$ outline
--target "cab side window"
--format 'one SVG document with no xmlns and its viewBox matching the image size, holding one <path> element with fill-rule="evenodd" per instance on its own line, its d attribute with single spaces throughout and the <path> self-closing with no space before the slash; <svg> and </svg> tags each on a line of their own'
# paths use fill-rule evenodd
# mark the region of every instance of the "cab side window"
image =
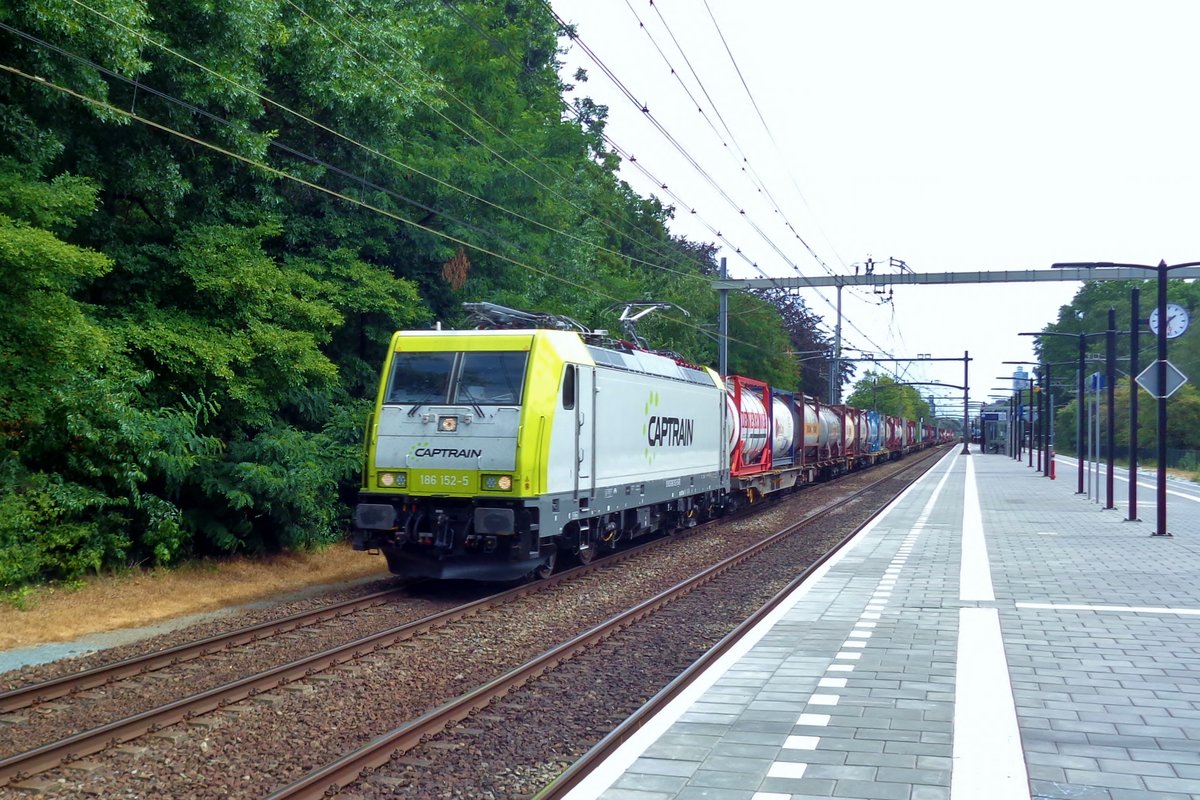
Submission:
<svg viewBox="0 0 1200 800">
<path fill-rule="evenodd" d="M 573 365 L 567 365 L 564 370 L 562 389 L 562 407 L 566 410 L 571 410 L 575 408 L 576 398 L 576 367 Z"/>
</svg>

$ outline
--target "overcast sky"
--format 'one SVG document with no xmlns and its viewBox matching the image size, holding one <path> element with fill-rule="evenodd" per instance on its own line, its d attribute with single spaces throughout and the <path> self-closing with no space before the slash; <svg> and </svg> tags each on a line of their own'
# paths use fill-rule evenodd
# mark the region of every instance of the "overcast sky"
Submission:
<svg viewBox="0 0 1200 800">
<path fill-rule="evenodd" d="M 636 190 L 680 207 L 672 231 L 721 245 L 733 277 L 763 277 L 736 249 L 770 277 L 827 274 L 788 226 L 806 241 L 830 270 L 846 274 L 867 260 L 901 259 L 915 272 L 1041 269 L 1056 261 L 1178 262 L 1200 260 L 1200 56 L 1200 5 L 1193 2 L 928 2 L 755 0 L 550 0 L 555 10 L 706 174 L 701 174 L 577 45 L 566 56 L 568 82 L 576 66 L 587 68 L 589 80 L 575 89 L 610 107 L 608 135 L 677 196 L 673 198 L 628 165 L 621 174 Z M 1041 330 L 1080 287 L 1072 282 L 954 287 L 898 287 L 888 305 L 867 289 L 843 290 L 844 346 L 897 356 L 971 357 L 971 399 L 983 399 L 1015 369 L 1000 362 L 1033 359 L 1032 341 L 1016 332 Z M 962 362 L 910 367 L 907 379 L 962 383 Z M 800 293 L 832 331 L 834 291 Z"/>
</svg>

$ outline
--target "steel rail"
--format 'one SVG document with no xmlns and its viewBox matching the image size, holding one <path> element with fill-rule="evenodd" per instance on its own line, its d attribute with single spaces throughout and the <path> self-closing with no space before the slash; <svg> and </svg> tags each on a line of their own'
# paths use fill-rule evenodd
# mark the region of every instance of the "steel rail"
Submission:
<svg viewBox="0 0 1200 800">
<path fill-rule="evenodd" d="M 420 743 L 422 738 L 441 732 L 450 724 L 466 718 L 516 687 L 520 686 L 675 601 L 823 517 L 842 509 L 885 481 L 895 479 L 892 474 L 816 511 L 799 521 L 606 621 L 478 688 L 438 707 L 373 740 L 268 796 L 265 800 L 316 800 L 336 793 L 355 781 L 364 770 L 379 767 L 387 763 L 395 752 L 410 749 Z M 860 526 L 820 560 L 820 564 L 854 536 Z M 926 461 L 922 458 L 908 469 L 914 469 Z M 726 646 L 727 635 L 716 647 Z M 684 674 L 694 673 L 694 667 Z"/>
<path fill-rule="evenodd" d="M 73 673 L 0 693 L 0 713 L 6 713 L 111 683 L 129 677 L 143 674 L 205 656 L 352 613 L 363 608 L 377 606 L 402 593 L 403 589 L 395 588 L 377 592 L 355 599 L 265 622 L 162 650 L 130 658 L 77 673 Z"/>
<path fill-rule="evenodd" d="M 120 744 L 255 695 L 357 659 L 461 618 L 513 600 L 522 595 L 545 588 L 552 580 L 494 595 L 373 634 L 161 706 L 0 760 L 0 787 Z"/>
</svg>

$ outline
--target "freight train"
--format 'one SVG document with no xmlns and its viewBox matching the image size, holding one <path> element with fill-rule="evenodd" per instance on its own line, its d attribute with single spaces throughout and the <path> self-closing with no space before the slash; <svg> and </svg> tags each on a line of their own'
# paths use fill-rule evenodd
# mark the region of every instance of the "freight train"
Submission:
<svg viewBox="0 0 1200 800">
<path fill-rule="evenodd" d="M 483 303 L 466 305 L 480 326 L 473 330 L 399 331 L 391 339 L 374 408 L 367 423 L 363 477 L 351 533 L 354 549 L 382 551 L 393 574 L 500 581 L 547 576 L 563 562 L 584 563 L 626 541 L 658 532 L 672 532 L 802 485 L 834 477 L 935 444 L 934 427 L 781 390 L 745 376 L 727 376 L 550 315 L 533 315 Z"/>
</svg>

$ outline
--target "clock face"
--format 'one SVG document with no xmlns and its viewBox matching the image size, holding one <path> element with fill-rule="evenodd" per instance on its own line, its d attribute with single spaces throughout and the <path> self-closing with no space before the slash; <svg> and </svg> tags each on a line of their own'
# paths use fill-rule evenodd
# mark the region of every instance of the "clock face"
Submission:
<svg viewBox="0 0 1200 800">
<path fill-rule="evenodd" d="M 1167 314 L 1165 329 L 1166 338 L 1172 339 L 1181 335 L 1188 329 L 1189 321 L 1186 309 L 1176 304 L 1168 304 L 1166 308 Z M 1159 330 L 1158 308 L 1152 311 L 1149 320 L 1149 326 L 1152 332 L 1157 334 Z"/>
</svg>

